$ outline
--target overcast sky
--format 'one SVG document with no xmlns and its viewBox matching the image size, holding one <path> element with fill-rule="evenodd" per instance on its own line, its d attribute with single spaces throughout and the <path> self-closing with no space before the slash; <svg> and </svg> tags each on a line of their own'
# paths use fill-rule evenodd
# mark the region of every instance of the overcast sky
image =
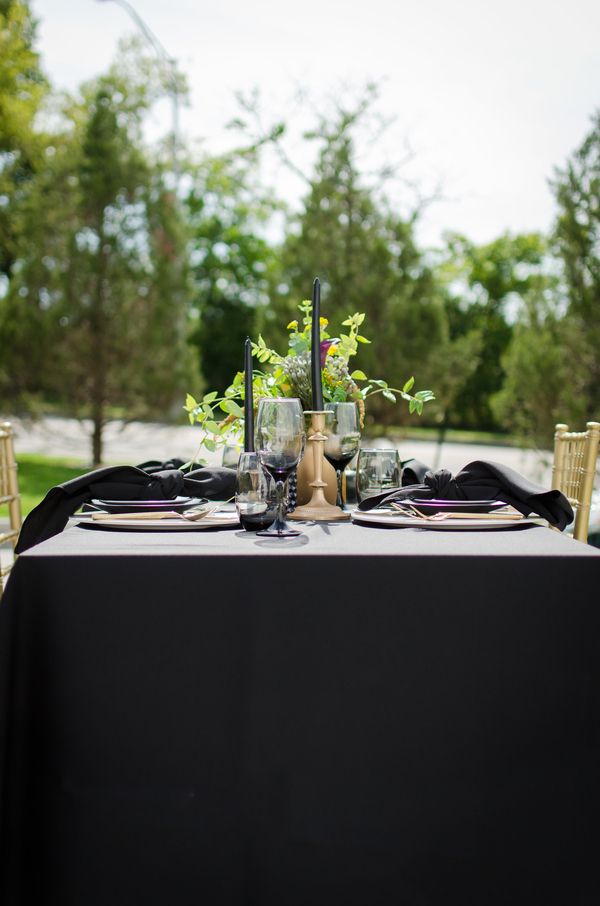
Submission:
<svg viewBox="0 0 600 906">
<path fill-rule="evenodd" d="M 561 166 L 589 129 L 591 114 L 600 107 L 600 0 L 421 0 L 372 0 L 354 5 L 345 0 L 218 0 L 131 0 L 134 7 L 189 78 L 192 106 L 181 115 L 185 135 L 204 140 L 206 148 L 218 150 L 227 142 L 223 127 L 236 112 L 233 92 L 259 86 L 267 111 L 276 116 L 290 111 L 290 98 L 302 87 L 318 102 L 347 84 L 358 89 L 369 79 L 382 82 L 381 110 L 394 121 L 381 145 L 381 156 L 403 158 L 406 139 L 415 154 L 404 173 L 420 183 L 425 193 L 441 183 L 444 199 L 428 208 L 421 227 L 422 242 L 434 244 L 444 230 L 459 230 L 478 242 L 487 242 L 504 231 L 547 230 L 555 210 L 547 182 L 557 164 Z M 39 47 L 44 68 L 57 88 L 73 88 L 83 80 L 104 71 L 114 57 L 118 38 L 136 31 L 129 15 L 112 0 L 31 0 L 39 22 Z M 301 188 L 283 173 L 275 173 L 276 187 L 294 203 Z M 169 128 L 168 109 L 157 111 L 155 129 Z"/>
</svg>

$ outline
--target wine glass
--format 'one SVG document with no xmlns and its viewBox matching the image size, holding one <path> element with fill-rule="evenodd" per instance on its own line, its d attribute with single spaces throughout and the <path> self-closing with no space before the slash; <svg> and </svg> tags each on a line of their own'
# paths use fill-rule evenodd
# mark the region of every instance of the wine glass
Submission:
<svg viewBox="0 0 600 906">
<path fill-rule="evenodd" d="M 256 453 L 252 452 L 241 452 L 237 469 L 235 503 L 239 519 L 244 530 L 252 532 L 268 528 L 274 522 L 276 515 L 276 503 L 273 485 L 268 475 L 263 469 Z"/>
<path fill-rule="evenodd" d="M 302 407 L 298 398 L 264 398 L 259 401 L 255 430 L 256 451 L 261 465 L 269 474 L 275 482 L 277 499 L 277 513 L 275 521 L 270 528 L 256 532 L 262 536 L 286 537 L 302 534 L 291 527 L 284 521 L 284 502 L 285 482 L 292 471 L 297 465 L 302 455 L 304 446 L 304 424 Z"/>
<path fill-rule="evenodd" d="M 356 476 L 357 484 L 357 494 L 359 501 L 387 490 L 391 491 L 400 486 L 400 463 L 398 452 L 394 449 L 361 449 L 359 453 Z"/>
<path fill-rule="evenodd" d="M 345 501 L 343 497 L 343 473 L 346 467 L 358 451 L 360 442 L 360 424 L 357 406 L 355 402 L 327 402 L 324 408 L 327 412 L 324 432 L 327 436 L 324 446 L 324 453 L 325 457 L 335 470 L 337 479 L 337 504 L 341 509 L 345 509 Z"/>
</svg>

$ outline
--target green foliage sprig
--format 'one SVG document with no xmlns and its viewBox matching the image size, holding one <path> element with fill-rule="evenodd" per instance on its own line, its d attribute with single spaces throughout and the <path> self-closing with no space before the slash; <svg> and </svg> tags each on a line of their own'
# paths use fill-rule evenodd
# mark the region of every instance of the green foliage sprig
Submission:
<svg viewBox="0 0 600 906">
<path fill-rule="evenodd" d="M 236 373 L 232 383 L 220 397 L 217 391 L 209 391 L 200 400 L 196 400 L 192 394 L 187 394 L 184 408 L 187 412 L 190 424 L 199 424 L 201 431 L 197 453 L 193 461 L 202 462 L 201 453 L 203 448 L 214 453 L 217 448 L 233 441 L 241 442 L 244 423 L 244 412 L 238 401 L 244 401 L 244 373 L 240 371 Z M 276 369 L 271 373 L 253 370 L 253 396 L 255 400 L 266 397 L 281 396 L 280 383 L 282 376 L 281 370 Z"/>
<path fill-rule="evenodd" d="M 415 382 L 414 377 L 409 378 L 401 388 L 392 388 L 385 380 L 370 378 L 360 369 L 349 371 L 349 360 L 358 353 L 360 345 L 372 342 L 359 331 L 365 319 L 365 313 L 356 312 L 341 323 L 349 330 L 332 339 L 327 329 L 329 324 L 327 318 L 321 317 L 320 332 L 321 349 L 326 352 L 323 373 L 323 397 L 327 402 L 362 401 L 373 395 L 379 393 L 394 404 L 399 397 L 409 403 L 409 411 L 420 415 L 426 402 L 436 398 L 431 390 L 423 390 L 410 394 Z M 310 300 L 305 300 L 298 306 L 303 316 L 300 323 L 295 319 L 286 326 L 290 331 L 287 356 L 282 356 L 275 350 L 268 347 L 260 334 L 257 343 L 252 343 L 253 354 L 261 364 L 270 364 L 283 371 L 283 382 L 279 387 L 288 395 L 298 395 L 306 409 L 311 407 L 310 360 L 312 325 L 312 304 Z M 364 382 L 363 387 L 356 382 Z"/>
<path fill-rule="evenodd" d="M 329 322 L 323 316 L 320 321 L 320 340 L 324 366 L 322 370 L 324 399 L 328 402 L 357 401 L 363 419 L 366 399 L 378 393 L 394 404 L 399 398 L 409 403 L 409 412 L 421 415 L 425 403 L 435 398 L 431 390 L 421 390 L 411 394 L 415 381 L 414 377 L 409 378 L 400 389 L 391 387 L 385 380 L 370 378 L 360 369 L 349 371 L 349 361 L 358 353 L 360 345 L 372 342 L 359 331 L 366 317 L 364 313 L 356 312 L 341 323 L 348 331 L 332 338 L 328 331 Z M 252 354 L 261 365 L 269 366 L 269 370 L 253 370 L 253 397 L 255 401 L 265 397 L 298 397 L 306 410 L 312 407 L 312 391 L 310 374 L 312 319 L 312 303 L 308 299 L 299 304 L 301 319 L 291 321 L 287 326 L 289 333 L 287 354 L 283 355 L 268 346 L 261 335 L 252 344 Z M 213 390 L 198 400 L 188 393 L 184 408 L 187 412 L 191 424 L 198 423 L 203 431 L 199 446 L 213 452 L 233 437 L 240 438 L 243 427 L 244 412 L 238 401 L 244 399 L 244 372 L 239 372 L 221 397 Z"/>
</svg>

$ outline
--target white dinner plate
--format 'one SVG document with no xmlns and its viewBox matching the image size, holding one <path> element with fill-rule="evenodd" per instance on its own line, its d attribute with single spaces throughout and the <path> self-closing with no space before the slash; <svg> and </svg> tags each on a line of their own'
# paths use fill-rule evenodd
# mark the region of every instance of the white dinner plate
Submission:
<svg viewBox="0 0 600 906">
<path fill-rule="evenodd" d="M 145 519 L 137 521 L 129 519 L 106 518 L 99 521 L 91 519 L 91 514 L 81 514 L 71 517 L 71 523 L 99 528 L 120 529 L 130 531 L 199 531 L 218 528 L 231 528 L 239 526 L 239 521 L 237 513 L 225 512 L 215 512 L 195 522 L 178 519 Z"/>
<path fill-rule="evenodd" d="M 423 528 L 434 530 L 487 530 L 513 528 L 517 528 L 539 524 L 535 519 L 503 519 L 499 518 L 489 519 L 460 519 L 460 517 L 449 517 L 439 521 L 416 517 L 400 515 L 388 510 L 362 512 L 357 510 L 352 513 L 352 521 L 361 524 L 404 528 L 408 527 Z"/>
</svg>

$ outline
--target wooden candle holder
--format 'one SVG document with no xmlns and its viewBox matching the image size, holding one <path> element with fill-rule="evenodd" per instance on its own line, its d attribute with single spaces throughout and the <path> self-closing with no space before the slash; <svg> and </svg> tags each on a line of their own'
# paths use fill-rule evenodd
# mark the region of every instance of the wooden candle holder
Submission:
<svg viewBox="0 0 600 906">
<path fill-rule="evenodd" d="M 312 451 L 314 467 L 314 480 L 309 484 L 313 489 L 312 497 L 309 502 L 296 508 L 287 518 L 291 520 L 330 521 L 347 521 L 351 516 L 339 507 L 331 504 L 326 499 L 323 490 L 327 485 L 322 476 L 324 457 L 324 444 L 327 438 L 324 433 L 326 411 L 314 411 L 306 414 L 310 414 L 313 433 L 308 439 Z M 309 450 L 306 455 L 311 455 Z"/>
</svg>

